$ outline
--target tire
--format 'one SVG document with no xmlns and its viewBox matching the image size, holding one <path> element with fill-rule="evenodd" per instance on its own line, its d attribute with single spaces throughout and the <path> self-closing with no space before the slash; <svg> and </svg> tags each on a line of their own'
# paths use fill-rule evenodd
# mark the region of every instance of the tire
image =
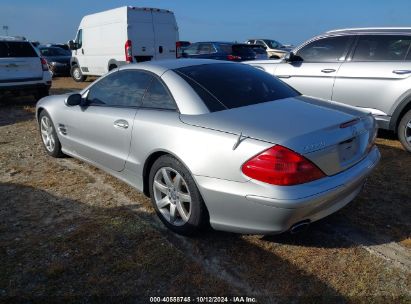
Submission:
<svg viewBox="0 0 411 304">
<path fill-rule="evenodd" d="M 162 222 L 171 230 L 179 234 L 189 236 L 197 234 L 207 227 L 209 222 L 209 218 L 207 209 L 195 183 L 189 171 L 185 168 L 183 164 L 176 159 L 168 155 L 164 155 L 157 159 L 151 168 L 149 176 L 149 185 L 151 200 L 157 214 Z M 172 210 L 174 210 L 174 221 L 172 215 Z M 169 178 L 167 182 L 164 173 Z"/>
<path fill-rule="evenodd" d="M 408 110 L 402 118 L 398 126 L 397 133 L 400 141 L 404 148 L 409 152 L 411 152 L 411 110 Z"/>
<path fill-rule="evenodd" d="M 53 157 L 58 158 L 63 157 L 64 155 L 61 150 L 61 144 L 59 140 L 53 123 L 48 113 L 43 110 L 39 116 L 39 124 L 40 134 L 42 142 L 47 154 Z"/>
<path fill-rule="evenodd" d="M 38 89 L 34 95 L 34 96 L 36 100 L 37 101 L 44 97 L 49 96 L 49 88 L 40 88 L 42 89 Z"/>
<path fill-rule="evenodd" d="M 87 78 L 87 76 L 84 76 L 81 71 L 80 67 L 76 64 L 74 64 L 71 68 L 71 69 L 70 73 L 73 79 L 77 82 L 84 82 Z"/>
</svg>

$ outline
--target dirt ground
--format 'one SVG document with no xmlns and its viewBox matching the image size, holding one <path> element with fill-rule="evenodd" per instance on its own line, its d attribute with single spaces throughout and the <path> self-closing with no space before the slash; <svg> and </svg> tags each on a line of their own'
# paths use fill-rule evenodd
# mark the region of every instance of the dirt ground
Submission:
<svg viewBox="0 0 411 304">
<path fill-rule="evenodd" d="M 380 135 L 377 141 L 383 160 L 370 178 L 362 194 L 341 211 L 314 224 L 305 232 L 295 235 L 286 234 L 274 236 L 240 235 L 211 231 L 200 237 L 186 238 L 168 232 L 156 217 L 148 199 L 128 186 L 99 170 L 71 158 L 55 159 L 47 156 L 43 149 L 34 116 L 35 101 L 31 97 L 6 98 L 0 101 L 0 301 L 28 299 L 41 302 L 62 301 L 77 302 L 84 298 L 137 303 L 149 302 L 149 296 L 190 296 L 193 302 L 196 296 L 252 296 L 260 303 L 312 302 L 411 303 L 411 174 L 411 155 L 405 152 L 392 134 L 385 132 Z M 69 78 L 58 78 L 53 81 L 52 95 L 80 89 L 92 82 L 76 84 Z"/>
</svg>

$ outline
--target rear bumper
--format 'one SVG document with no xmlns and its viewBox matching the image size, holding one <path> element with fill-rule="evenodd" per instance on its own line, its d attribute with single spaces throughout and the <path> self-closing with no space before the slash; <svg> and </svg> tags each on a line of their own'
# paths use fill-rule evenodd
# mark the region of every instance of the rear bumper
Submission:
<svg viewBox="0 0 411 304">
<path fill-rule="evenodd" d="M 51 79 L 50 81 L 42 82 L 20 83 L 22 82 L 15 83 L 0 84 L 0 92 L 17 91 L 35 91 L 41 89 L 49 89 L 51 86 Z"/>
<path fill-rule="evenodd" d="M 365 159 L 349 169 L 336 175 L 302 185 L 283 187 L 270 185 L 252 180 L 242 183 L 200 176 L 195 177 L 209 212 L 211 226 L 216 229 L 240 233 L 265 234 L 272 234 L 279 233 L 289 230 L 292 225 L 303 220 L 316 221 L 337 211 L 354 199 L 360 192 L 366 179 L 377 164 L 380 158 L 380 154 L 376 146 Z"/>
<path fill-rule="evenodd" d="M 54 74 L 62 74 L 66 75 L 70 74 L 70 65 L 69 63 L 67 64 L 62 64 L 50 65 L 50 69 L 52 70 Z"/>
</svg>

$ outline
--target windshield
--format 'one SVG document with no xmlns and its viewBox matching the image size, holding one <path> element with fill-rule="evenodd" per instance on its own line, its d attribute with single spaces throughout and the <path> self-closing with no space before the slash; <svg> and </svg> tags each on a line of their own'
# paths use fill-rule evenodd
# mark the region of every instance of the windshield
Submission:
<svg viewBox="0 0 411 304">
<path fill-rule="evenodd" d="M 235 64 L 223 63 L 219 64 L 212 64 L 191 66 L 173 70 L 186 80 L 202 99 L 211 112 L 256 104 L 262 103 L 279 99 L 298 96 L 298 92 L 269 74 L 254 67 L 243 64 Z"/>
<path fill-rule="evenodd" d="M 270 48 L 275 49 L 282 48 L 283 46 L 280 42 L 273 40 L 264 40 L 264 41 L 269 47 Z"/>
<path fill-rule="evenodd" d="M 65 50 L 61 48 L 55 47 L 49 47 L 45 48 L 40 48 L 40 51 L 41 55 L 46 57 L 49 56 L 70 56 L 71 54 L 70 52 Z"/>
</svg>

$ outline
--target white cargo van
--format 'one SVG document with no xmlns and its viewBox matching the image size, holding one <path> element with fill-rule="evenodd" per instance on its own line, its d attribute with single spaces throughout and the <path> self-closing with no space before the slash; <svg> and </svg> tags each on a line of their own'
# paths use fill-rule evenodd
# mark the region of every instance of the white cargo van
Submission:
<svg viewBox="0 0 411 304">
<path fill-rule="evenodd" d="M 75 41 L 69 41 L 70 50 L 72 48 L 71 75 L 76 82 L 84 81 L 88 74 L 99 76 L 115 68 L 128 63 L 165 59 L 176 58 L 176 43 L 179 37 L 177 24 L 173 12 L 167 10 L 151 8 L 142 8 L 126 6 L 86 16 L 81 20 Z"/>
</svg>

